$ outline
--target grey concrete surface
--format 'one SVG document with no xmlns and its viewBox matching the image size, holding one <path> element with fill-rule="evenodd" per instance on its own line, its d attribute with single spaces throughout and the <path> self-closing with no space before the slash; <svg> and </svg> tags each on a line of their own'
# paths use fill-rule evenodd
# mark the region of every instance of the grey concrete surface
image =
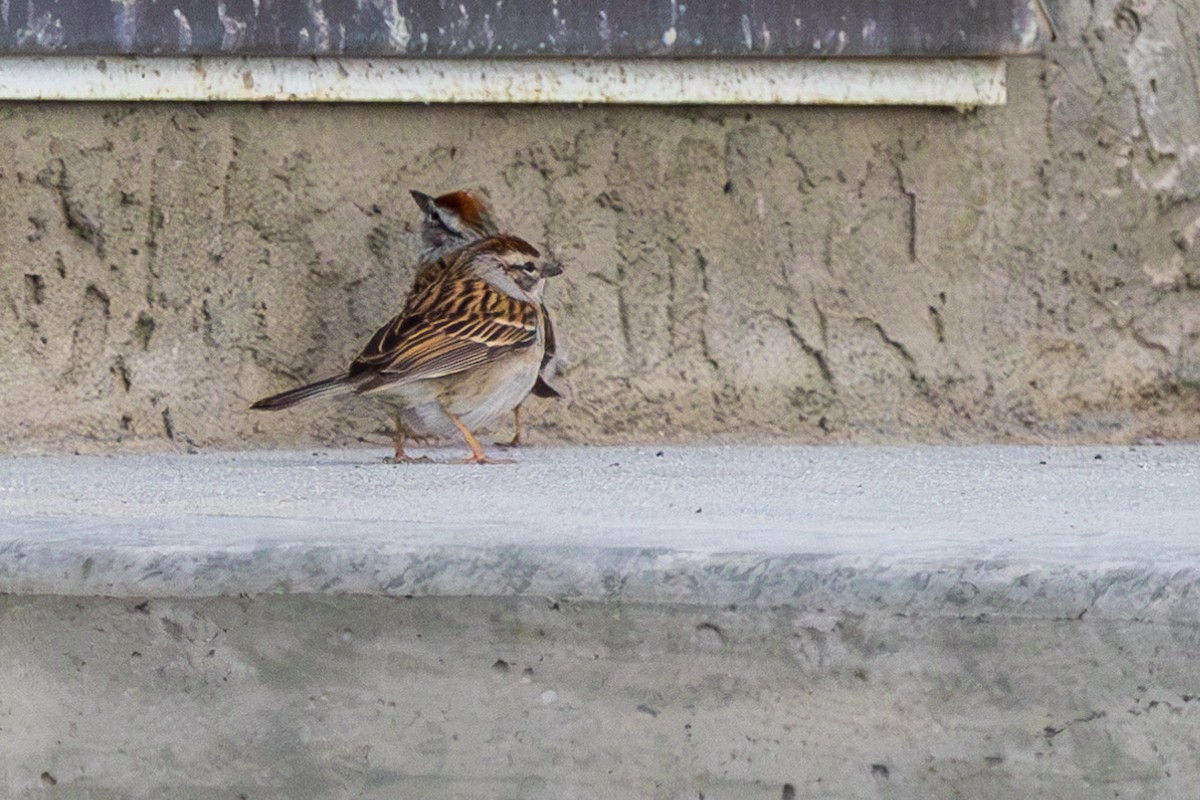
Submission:
<svg viewBox="0 0 1200 800">
<path fill-rule="evenodd" d="M 1015 798 L 1192 800 L 1200 773 L 1200 687 L 1195 660 L 1200 644 L 1196 625 L 1126 620 L 894 614 L 887 607 L 857 615 L 830 605 L 824 614 L 785 608 L 559 601 L 525 598 L 394 598 L 287 595 L 183 600 L 2 596 L 0 604 L 0 795 L 13 800 L 397 800 L 588 800 L 604 798 L 663 800 L 1011 800 Z"/>
<path fill-rule="evenodd" d="M 1200 447 L 739 448 L 528 448 L 512 466 L 383 465 L 380 450 L 0 458 L 0 796 L 92 800 L 312 800 L 642 798 L 654 800 L 833 798 L 1192 798 L 1200 772 Z"/>
<path fill-rule="evenodd" d="M 980 605 L 1007 604 L 1054 613 L 1103 606 L 1117 614 L 1137 615 L 1170 608 L 1200 616 L 1187 590 L 1200 576 L 1200 447 L 1065 448 L 1021 447 L 775 448 L 734 446 L 695 448 L 530 448 L 515 454 L 521 463 L 506 466 L 386 465 L 373 450 L 110 457 L 31 457 L 0 459 L 0 591 L 131 596 L 200 596 L 272 591 L 436 595 L 535 594 L 550 597 L 710 603 L 789 602 L 843 592 L 857 603 Z M 432 454 L 442 461 L 462 455 L 452 450 Z"/>
</svg>

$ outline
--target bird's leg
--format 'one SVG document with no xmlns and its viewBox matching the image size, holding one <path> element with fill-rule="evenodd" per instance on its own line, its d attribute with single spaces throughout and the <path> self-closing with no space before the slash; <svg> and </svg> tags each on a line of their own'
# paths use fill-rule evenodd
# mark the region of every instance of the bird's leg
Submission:
<svg viewBox="0 0 1200 800">
<path fill-rule="evenodd" d="M 397 464 L 406 463 L 431 463 L 430 459 L 424 456 L 417 458 L 407 455 L 404 449 L 405 433 L 405 429 L 398 418 L 393 418 L 395 430 L 393 442 L 394 444 L 394 457 L 384 459 L 385 463 Z"/>
<path fill-rule="evenodd" d="M 404 442 L 405 436 L 404 431 L 398 419 L 394 420 L 394 460 L 399 461 L 405 460 L 407 456 L 404 450 Z"/>
<path fill-rule="evenodd" d="M 513 409 L 513 417 L 514 433 L 510 441 L 502 443 L 497 443 L 497 447 L 508 448 L 515 448 L 520 446 L 521 433 L 520 416 L 520 404 Z"/>
<path fill-rule="evenodd" d="M 516 463 L 510 459 L 492 460 L 487 457 L 482 446 L 477 439 L 456 416 L 447 412 L 448 415 L 463 436 L 465 441 L 471 449 L 473 455 L 463 460 L 463 463 L 490 464 Z"/>
</svg>

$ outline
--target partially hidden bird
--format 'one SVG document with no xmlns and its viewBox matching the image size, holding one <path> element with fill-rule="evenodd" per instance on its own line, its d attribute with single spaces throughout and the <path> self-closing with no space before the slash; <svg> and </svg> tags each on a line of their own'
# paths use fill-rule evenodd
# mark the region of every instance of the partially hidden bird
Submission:
<svg viewBox="0 0 1200 800">
<path fill-rule="evenodd" d="M 548 327 L 543 301 L 546 279 L 562 273 L 562 266 L 544 258 L 532 244 L 513 236 L 489 235 L 441 255 L 429 268 L 432 276 L 414 288 L 401 312 L 376 332 L 343 373 L 256 401 L 251 409 L 279 411 L 316 398 L 352 394 L 368 396 L 382 403 L 396 425 L 393 462 L 414 461 L 404 450 L 405 437 L 461 436 L 472 452 L 464 463 L 501 463 L 488 458 L 474 432 L 489 427 L 520 404 L 536 383 L 544 360 Z"/>
<path fill-rule="evenodd" d="M 412 291 L 416 292 L 435 279 L 443 267 L 445 255 L 479 240 L 499 233 L 490 203 L 479 193 L 468 190 L 456 190 L 434 197 L 413 189 L 410 193 L 423 214 L 421 230 L 423 248 Z M 539 375 L 530 394 L 540 398 L 560 399 L 565 396 L 558 379 L 566 369 L 566 356 L 547 309 L 543 303 L 546 331 L 546 347 Z M 513 438 L 499 446 L 518 447 L 521 440 L 520 403 L 513 410 Z"/>
</svg>

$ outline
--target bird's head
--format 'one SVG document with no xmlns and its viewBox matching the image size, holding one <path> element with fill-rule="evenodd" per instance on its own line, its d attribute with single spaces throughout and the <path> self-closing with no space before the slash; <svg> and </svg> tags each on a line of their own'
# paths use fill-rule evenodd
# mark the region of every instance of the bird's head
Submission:
<svg viewBox="0 0 1200 800">
<path fill-rule="evenodd" d="M 492 209 L 486 199 L 478 193 L 467 190 L 458 190 L 435 197 L 413 190 L 411 194 L 423 213 L 421 234 L 425 252 L 423 258 L 427 260 L 480 239 L 495 235 L 499 232 L 492 215 Z"/>
</svg>

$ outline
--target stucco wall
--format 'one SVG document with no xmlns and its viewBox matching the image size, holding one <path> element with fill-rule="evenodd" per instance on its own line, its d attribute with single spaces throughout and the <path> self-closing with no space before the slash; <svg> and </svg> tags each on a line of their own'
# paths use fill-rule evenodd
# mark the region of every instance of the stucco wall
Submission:
<svg viewBox="0 0 1200 800">
<path fill-rule="evenodd" d="M 1060 41 L 1043 57 L 1011 62 L 1008 106 L 969 113 L 942 110 L 811 108 L 726 109 L 232 105 L 0 104 L 0 411 L 0 447 L 9 451 L 147 449 L 385 442 L 384 417 L 368 404 L 323 404 L 274 415 L 251 414 L 245 406 L 259 396 L 337 371 L 401 300 L 417 247 L 410 187 L 433 192 L 470 185 L 487 189 L 509 228 L 558 254 L 568 270 L 551 291 L 551 306 L 569 338 L 575 404 L 529 402 L 533 441 L 750 440 L 1130 440 L 1200 434 L 1200 1 L 1095 3 L 1072 0 L 1054 6 Z"/>
</svg>

